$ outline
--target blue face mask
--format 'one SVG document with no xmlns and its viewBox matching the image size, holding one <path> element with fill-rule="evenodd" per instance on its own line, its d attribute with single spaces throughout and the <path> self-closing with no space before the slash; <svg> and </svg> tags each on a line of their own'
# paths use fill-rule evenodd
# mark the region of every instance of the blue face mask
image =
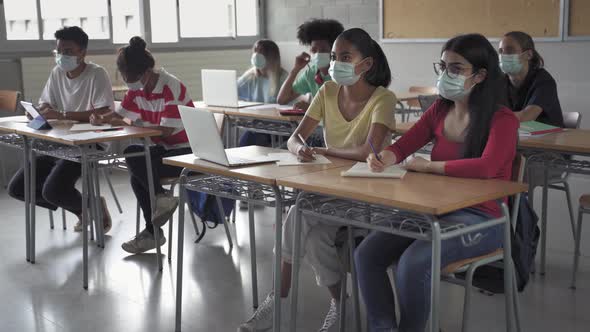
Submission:
<svg viewBox="0 0 590 332">
<path fill-rule="evenodd" d="M 71 56 L 59 54 L 56 54 L 55 59 L 56 64 L 60 67 L 63 71 L 68 72 L 75 70 L 78 66 L 79 65 L 77 56 Z"/>
<path fill-rule="evenodd" d="M 330 61 L 331 61 L 330 57 L 330 53 L 314 53 L 311 58 L 310 61 L 310 65 L 314 65 L 318 68 L 325 68 L 329 66 L 330 66 Z"/>
<path fill-rule="evenodd" d="M 345 86 L 349 86 L 355 84 L 360 79 L 360 75 L 355 74 L 355 64 L 337 61 L 330 61 L 329 73 L 332 78 L 337 84 Z"/>
<path fill-rule="evenodd" d="M 473 87 L 466 89 L 464 88 L 466 80 L 476 74 L 471 75 L 467 77 L 462 75 L 457 75 L 456 79 L 448 76 L 446 69 L 439 77 L 437 81 L 437 88 L 441 96 L 445 98 L 453 101 L 457 101 L 461 100 L 470 93 Z"/>
<path fill-rule="evenodd" d="M 500 67 L 503 72 L 509 75 L 513 74 L 517 74 L 521 72 L 523 68 L 523 65 L 520 59 L 520 54 L 501 54 L 500 57 Z"/>
<path fill-rule="evenodd" d="M 266 64 L 266 59 L 264 55 L 260 53 L 253 53 L 251 59 L 251 64 L 257 69 L 261 69 L 265 68 Z"/>
</svg>

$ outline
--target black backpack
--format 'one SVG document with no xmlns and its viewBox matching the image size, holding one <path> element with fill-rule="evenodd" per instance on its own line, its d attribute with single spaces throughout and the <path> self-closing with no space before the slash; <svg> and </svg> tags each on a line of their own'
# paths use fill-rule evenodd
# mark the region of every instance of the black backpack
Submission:
<svg viewBox="0 0 590 332">
<path fill-rule="evenodd" d="M 515 267 L 518 291 L 523 291 L 528 282 L 534 266 L 535 259 L 540 233 L 539 228 L 537 224 L 539 219 L 528 200 L 528 195 L 522 194 L 520 198 L 518 214 L 516 225 L 516 230 L 511 229 L 512 255 Z M 474 275 L 473 285 L 484 290 L 495 294 L 504 293 L 504 288 L 503 269 L 490 265 L 486 265 L 477 269 Z M 464 277 L 464 274 L 457 276 Z"/>
</svg>

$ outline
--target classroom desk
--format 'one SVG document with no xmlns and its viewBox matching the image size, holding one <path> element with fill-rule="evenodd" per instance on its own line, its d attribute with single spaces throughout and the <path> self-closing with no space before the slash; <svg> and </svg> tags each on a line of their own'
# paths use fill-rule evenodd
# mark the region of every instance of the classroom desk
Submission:
<svg viewBox="0 0 590 332">
<path fill-rule="evenodd" d="M 37 154 L 44 155 L 80 163 L 82 168 L 82 190 L 83 260 L 83 268 L 84 272 L 83 283 L 84 290 L 88 288 L 88 234 L 87 227 L 89 218 L 94 218 L 97 229 L 96 236 L 99 247 L 104 247 L 104 238 L 102 230 L 102 219 L 99 201 L 100 195 L 98 180 L 98 161 L 116 158 L 111 154 L 97 149 L 96 144 L 133 139 L 140 139 L 144 141 L 147 167 L 148 174 L 152 174 L 150 153 L 149 149 L 150 137 L 161 135 L 159 131 L 146 128 L 126 127 L 121 130 L 104 132 L 98 137 L 83 139 L 67 137 L 69 134 L 80 133 L 70 131 L 73 121 L 50 121 L 54 129 L 48 130 L 36 130 L 28 127 L 26 122 L 21 119 L 17 121 L 0 121 L 0 131 L 10 131 L 18 135 L 18 137 L 10 137 L 10 141 L 6 141 L 2 143 L 23 150 L 25 182 L 26 255 L 26 259 L 31 263 L 35 263 L 35 220 L 36 170 L 35 163 Z M 148 175 L 150 195 L 153 209 L 155 197 L 152 177 Z M 158 247 L 158 268 L 161 270 L 160 252 Z M 97 200 L 91 200 L 89 207 L 89 197 L 93 197 Z"/>
<path fill-rule="evenodd" d="M 180 188 L 211 194 L 220 197 L 229 198 L 248 202 L 251 260 L 253 306 L 258 307 L 254 213 L 253 205 L 261 205 L 275 208 L 275 248 L 281 248 L 283 206 L 293 205 L 295 199 L 295 193 L 291 190 L 282 189 L 277 185 L 276 178 L 293 176 L 345 166 L 350 167 L 354 162 L 350 160 L 329 157 L 333 164 L 315 165 L 287 166 L 280 167 L 273 163 L 234 167 L 227 167 L 200 159 L 191 154 L 164 158 L 164 164 L 171 165 L 183 168 L 180 179 Z M 180 198 L 178 222 L 177 284 L 176 301 L 176 320 L 175 331 L 181 331 L 183 268 L 184 218 L 184 207 L 186 200 L 186 190 L 180 190 Z M 225 150 L 231 155 L 238 157 L 266 154 L 271 152 L 286 151 L 258 146 L 249 146 Z M 278 249 L 275 254 L 274 287 L 280 290 L 280 272 L 281 253 Z M 275 292 L 275 326 L 280 326 L 280 307 L 279 292 Z M 192 178 L 188 178 L 189 172 L 197 172 L 205 175 Z"/>
<path fill-rule="evenodd" d="M 265 105 L 239 108 L 235 107 L 218 107 L 208 106 L 202 102 L 198 102 L 194 104 L 196 108 L 207 110 L 211 112 L 224 114 L 227 121 L 226 131 L 225 133 L 227 141 L 229 147 L 237 147 L 239 138 L 237 133 L 240 128 L 264 134 L 268 134 L 279 137 L 287 137 L 291 135 L 303 117 L 304 116 L 281 115 L 278 109 L 271 108 L 259 109 Z"/>
<path fill-rule="evenodd" d="M 277 179 L 277 184 L 300 191 L 296 203 L 297 219 L 295 223 L 292 280 L 291 324 L 290 331 L 295 331 L 296 325 L 301 220 L 302 215 L 325 220 L 336 224 L 371 229 L 432 242 L 432 257 L 431 332 L 438 332 L 441 263 L 440 259 L 441 241 L 450 238 L 499 224 L 505 224 L 504 243 L 510 243 L 510 220 L 506 204 L 502 204 L 504 216 L 468 227 L 447 222 L 439 223 L 438 216 L 490 200 L 497 200 L 526 191 L 527 185 L 505 181 L 468 179 L 416 173 L 407 173 L 403 180 L 389 179 L 345 178 L 339 174 L 347 168 L 343 167 L 297 176 Z M 510 245 L 504 246 L 505 278 L 508 294 L 512 294 L 512 270 Z M 507 325 L 511 327 L 516 317 L 512 317 L 513 299 L 506 295 Z M 353 271 L 353 285 L 356 278 Z M 355 321 L 359 323 L 358 314 Z"/>
<path fill-rule="evenodd" d="M 571 173 L 586 175 L 590 175 L 590 162 L 572 159 L 568 160 L 563 160 L 560 155 L 568 155 L 575 156 L 590 157 L 590 130 L 578 129 L 567 129 L 561 132 L 535 137 L 519 137 L 518 149 L 524 152 L 527 156 L 527 168 L 538 167 L 543 168 L 544 176 L 542 190 L 541 233 L 540 275 L 544 275 L 546 266 L 546 247 L 547 225 L 548 193 L 548 182 L 549 170 L 554 169 L 560 170 Z M 396 128 L 395 133 L 402 135 L 406 133 L 416 122 L 408 122 L 404 123 L 396 124 Z M 532 182 L 528 192 L 533 192 Z"/>
</svg>

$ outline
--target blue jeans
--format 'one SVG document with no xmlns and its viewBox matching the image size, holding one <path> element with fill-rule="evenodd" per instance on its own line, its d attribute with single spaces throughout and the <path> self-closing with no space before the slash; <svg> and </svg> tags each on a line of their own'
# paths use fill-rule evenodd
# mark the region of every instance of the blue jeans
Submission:
<svg viewBox="0 0 590 332">
<path fill-rule="evenodd" d="M 271 136 L 268 134 L 257 133 L 252 131 L 246 131 L 241 137 L 239 141 L 239 147 L 255 145 L 260 146 L 271 147 Z"/>
<path fill-rule="evenodd" d="M 395 331 L 406 332 L 424 332 L 430 309 L 431 277 L 431 242 L 416 240 L 380 232 L 373 232 L 360 244 L 355 253 L 355 263 L 358 275 L 359 286 L 367 309 L 370 332 L 391 332 Z M 457 261 L 490 253 L 503 245 L 503 225 L 499 226 L 442 241 L 441 262 L 442 267 Z M 440 222 L 451 221 L 469 225 L 477 224 L 493 217 L 474 209 L 464 209 L 440 217 Z M 396 262 L 397 264 L 394 274 L 401 315 L 399 325 L 396 323 L 394 294 L 386 270 Z"/>
</svg>

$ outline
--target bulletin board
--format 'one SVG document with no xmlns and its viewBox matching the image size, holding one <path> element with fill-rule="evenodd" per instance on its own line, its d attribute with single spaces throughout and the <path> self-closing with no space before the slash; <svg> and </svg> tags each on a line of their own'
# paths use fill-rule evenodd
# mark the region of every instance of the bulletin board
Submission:
<svg viewBox="0 0 590 332">
<path fill-rule="evenodd" d="M 435 0 L 381 0 L 382 26 L 382 40 L 413 40 L 446 39 L 462 33 L 478 32 L 490 38 L 502 37 L 507 31 L 518 30 L 525 31 L 536 38 L 561 39 L 561 0 L 455 0 L 451 1 Z M 572 24 L 576 24 L 575 31 L 582 33 L 590 30 L 589 20 L 584 20 L 590 14 L 590 0 L 571 0 L 573 6 L 585 7 L 586 13 L 579 15 L 576 20 L 572 20 Z M 578 26 L 583 24 L 586 30 Z"/>
<path fill-rule="evenodd" d="M 568 35 L 573 37 L 577 37 L 590 36 L 590 0 L 569 0 L 569 12 L 568 31 Z"/>
</svg>

